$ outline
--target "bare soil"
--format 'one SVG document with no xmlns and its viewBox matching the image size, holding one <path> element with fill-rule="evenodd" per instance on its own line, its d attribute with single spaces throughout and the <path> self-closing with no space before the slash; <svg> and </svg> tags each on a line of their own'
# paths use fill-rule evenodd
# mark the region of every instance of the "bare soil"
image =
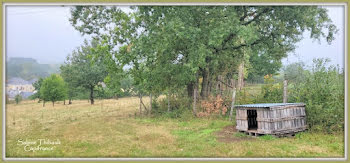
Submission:
<svg viewBox="0 0 350 163">
<path fill-rule="evenodd" d="M 251 141 L 255 140 L 256 139 L 250 136 L 247 136 L 237 137 L 235 134 L 238 132 L 235 127 L 236 126 L 230 125 L 223 128 L 223 129 L 217 132 L 216 133 L 217 140 L 220 142 L 228 143 L 233 142 L 237 142 L 250 140 Z"/>
</svg>

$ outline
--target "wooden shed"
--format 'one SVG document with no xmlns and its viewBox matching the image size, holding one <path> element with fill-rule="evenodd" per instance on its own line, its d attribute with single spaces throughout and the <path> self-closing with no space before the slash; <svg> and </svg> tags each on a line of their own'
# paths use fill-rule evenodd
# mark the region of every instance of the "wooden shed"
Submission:
<svg viewBox="0 0 350 163">
<path fill-rule="evenodd" d="M 305 104 L 301 103 L 266 103 L 262 104 L 256 104 L 240 105 L 236 106 L 236 128 L 238 131 L 245 132 L 251 135 L 258 136 L 256 135 L 269 134 L 279 136 L 288 134 L 293 135 L 298 132 L 303 131 L 307 129 L 305 108 Z"/>
</svg>

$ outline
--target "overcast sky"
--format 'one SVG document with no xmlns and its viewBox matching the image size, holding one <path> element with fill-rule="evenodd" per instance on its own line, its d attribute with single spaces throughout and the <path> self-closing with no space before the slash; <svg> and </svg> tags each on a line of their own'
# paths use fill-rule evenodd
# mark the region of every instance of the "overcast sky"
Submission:
<svg viewBox="0 0 350 163">
<path fill-rule="evenodd" d="M 82 44 L 85 38 L 77 31 L 72 27 L 69 21 L 70 13 L 69 7 L 51 6 L 29 6 L 25 7 L 17 6 L 7 6 L 6 34 L 7 36 L 6 46 L 7 50 L 7 57 L 28 57 L 36 59 L 40 63 L 63 63 L 67 55 Z M 333 22 L 339 30 L 335 40 L 329 46 L 324 39 L 320 42 L 309 39 L 310 32 L 304 33 L 304 39 L 296 45 L 298 46 L 295 52 L 290 54 L 287 58 L 283 59 L 283 64 L 288 64 L 299 61 L 303 61 L 309 65 L 314 58 L 330 58 L 334 65 L 338 64 L 343 68 L 344 56 L 344 6 L 323 6 L 328 9 L 328 13 Z"/>
</svg>

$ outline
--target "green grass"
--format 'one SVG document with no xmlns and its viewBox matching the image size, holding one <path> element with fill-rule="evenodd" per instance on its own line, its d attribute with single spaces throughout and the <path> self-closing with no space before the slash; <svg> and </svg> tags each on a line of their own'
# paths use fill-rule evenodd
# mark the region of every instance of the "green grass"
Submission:
<svg viewBox="0 0 350 163">
<path fill-rule="evenodd" d="M 264 135 L 260 137 L 259 138 L 266 141 L 272 140 L 275 140 L 277 138 L 271 135 Z"/>
<path fill-rule="evenodd" d="M 342 133 L 329 134 L 306 132 L 298 134 L 291 138 L 277 138 L 270 136 L 264 136 L 253 138 L 241 133 L 232 133 L 225 135 L 237 141 L 221 141 L 218 136 L 218 132 L 220 132 L 226 127 L 234 124 L 223 118 L 191 118 L 190 112 L 181 119 L 175 119 L 163 117 L 135 117 L 135 112 L 138 112 L 138 98 L 123 98 L 116 100 L 96 101 L 96 105 L 91 105 L 85 101 L 73 101 L 73 105 L 64 105 L 58 102 L 53 108 L 51 104 L 42 108 L 42 104 L 31 101 L 24 101 L 19 105 L 11 104 L 7 105 L 6 157 L 13 157 L 293 157 L 344 157 L 344 138 Z M 40 151 L 32 152 L 24 151 L 24 147 L 17 143 L 21 139 L 35 140 L 40 139 L 60 140 L 61 144 L 55 146 L 53 151 Z"/>
</svg>

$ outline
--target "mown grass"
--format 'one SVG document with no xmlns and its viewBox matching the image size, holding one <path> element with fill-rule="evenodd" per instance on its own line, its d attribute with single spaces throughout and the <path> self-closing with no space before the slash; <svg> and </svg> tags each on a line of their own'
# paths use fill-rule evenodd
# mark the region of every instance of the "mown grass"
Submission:
<svg viewBox="0 0 350 163">
<path fill-rule="evenodd" d="M 10 104 L 6 106 L 6 157 L 13 157 L 293 157 L 344 157 L 344 137 L 342 133 L 327 134 L 306 132 L 298 134 L 291 138 L 273 138 L 266 136 L 230 142 L 222 142 L 218 140 L 217 133 L 227 126 L 234 124 L 223 118 L 193 118 L 189 115 L 181 119 L 175 119 L 160 117 L 134 116 L 138 111 L 138 98 L 132 97 L 115 100 L 97 100 L 95 105 L 90 105 L 87 100 L 79 101 L 73 101 L 73 105 L 64 105 L 61 101 L 53 107 L 48 103 L 45 108 L 39 103 L 32 101 L 24 101 L 18 105 Z M 53 151 L 25 151 L 23 146 L 17 144 L 20 139 L 36 140 L 41 139 L 59 140 L 61 144 L 55 146 Z M 237 133 L 231 135 L 238 138 L 244 136 Z"/>
</svg>

